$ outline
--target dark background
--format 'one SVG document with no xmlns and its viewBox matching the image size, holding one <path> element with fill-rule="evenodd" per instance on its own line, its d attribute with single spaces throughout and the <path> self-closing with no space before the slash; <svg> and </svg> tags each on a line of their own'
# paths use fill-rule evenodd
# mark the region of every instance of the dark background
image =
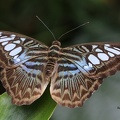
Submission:
<svg viewBox="0 0 120 120">
<path fill-rule="evenodd" d="M 2 30 L 16 32 L 35 38 L 43 42 L 47 45 L 51 45 L 51 43 L 54 39 L 48 30 L 44 26 L 36 17 L 37 14 L 53 32 L 57 38 L 62 34 L 69 30 L 89 21 L 90 23 L 66 35 L 60 39 L 63 47 L 71 45 L 84 43 L 87 42 L 100 42 L 105 41 L 110 42 L 108 41 L 120 42 L 120 1 L 118 0 L 79 0 L 47 0 L 49 1 L 41 0 L 31 0 L 33 1 L 27 0 L 0 0 L 0 29 Z M 53 115 L 51 119 L 52 120 L 109 120 L 120 120 L 120 109 L 117 108 L 120 107 L 120 73 L 115 74 L 117 75 L 105 79 L 105 81 L 98 91 L 94 93 L 94 94 L 90 99 L 86 101 L 83 107 L 74 109 L 67 108 L 58 106 Z M 0 88 L 2 89 L 2 85 Z"/>
</svg>

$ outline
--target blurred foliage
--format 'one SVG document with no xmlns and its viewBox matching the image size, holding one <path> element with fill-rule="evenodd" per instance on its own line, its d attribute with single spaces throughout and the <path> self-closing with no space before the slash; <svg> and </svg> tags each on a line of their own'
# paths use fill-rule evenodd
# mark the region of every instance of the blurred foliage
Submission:
<svg viewBox="0 0 120 120">
<path fill-rule="evenodd" d="M 83 0 L 85 1 L 77 0 L 47 0 L 49 1 L 41 0 L 36 0 L 32 1 L 28 0 L 19 0 L 21 1 L 13 0 L 0 0 L 0 29 L 3 30 L 16 32 L 27 35 L 31 37 L 33 37 L 48 45 L 50 45 L 53 40 L 54 40 L 52 36 L 49 32 L 44 26 L 36 17 L 37 14 L 53 32 L 57 38 L 62 34 L 71 29 L 76 27 L 85 22 L 89 21 L 90 23 L 66 35 L 59 40 L 62 42 L 63 47 L 75 44 L 78 44 L 86 42 L 90 42 L 115 41 L 119 41 L 120 43 L 120 1 L 118 0 Z M 82 113 L 83 116 L 87 116 L 86 120 L 90 118 L 88 113 Z M 105 89 L 109 89 L 109 87 L 105 86 Z M 82 109 L 79 110 L 82 111 Z M 85 117 L 80 117 L 83 118 Z M 101 116 L 100 119 L 101 120 Z"/>
<path fill-rule="evenodd" d="M 12 104 L 10 98 L 6 93 L 2 94 L 0 97 L 0 120 L 46 120 L 50 118 L 54 109 L 56 104 L 55 103 L 50 97 L 50 96 L 49 92 L 45 92 L 45 94 L 43 96 L 40 100 L 35 100 L 37 101 L 30 105 L 17 106 Z"/>
<path fill-rule="evenodd" d="M 53 39 L 49 32 L 38 20 L 35 16 L 38 15 L 46 24 L 53 32 L 57 38 L 62 34 L 67 31 L 79 25 L 88 21 L 90 22 L 90 24 L 82 27 L 79 29 L 67 35 L 62 38 L 63 44 L 68 42 L 66 41 L 72 41 L 72 43 L 75 43 L 75 39 L 73 42 L 73 38 L 76 39 L 81 36 L 86 39 L 84 40 L 87 41 L 91 41 L 91 38 L 95 38 L 93 41 L 96 41 L 96 36 L 97 37 L 103 36 L 107 31 L 107 35 L 112 29 L 113 31 L 119 29 L 120 19 L 120 13 L 119 0 L 87 0 L 83 1 L 77 0 L 71 1 L 65 0 L 67 1 L 61 0 L 50 0 L 52 1 L 36 0 L 32 1 L 24 0 L 19 1 L 15 0 L 8 0 L 10 1 L 1 0 L 0 9 L 0 23 L 1 29 L 6 30 L 17 32 L 34 37 L 48 44 L 50 44 Z M 83 36 L 85 34 L 87 35 Z M 82 42 L 84 42 L 83 39 Z"/>
</svg>

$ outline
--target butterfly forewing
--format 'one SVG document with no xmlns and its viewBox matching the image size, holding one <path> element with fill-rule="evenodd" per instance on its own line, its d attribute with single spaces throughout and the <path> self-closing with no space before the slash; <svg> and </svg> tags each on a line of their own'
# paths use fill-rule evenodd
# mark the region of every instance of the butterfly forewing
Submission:
<svg viewBox="0 0 120 120">
<path fill-rule="evenodd" d="M 52 78 L 50 92 L 51 90 L 51 95 L 54 100 L 58 103 L 64 106 L 73 107 L 82 106 L 85 100 L 89 97 L 90 97 L 93 92 L 98 89 L 98 88 L 102 82 L 102 79 L 108 76 L 114 74 L 119 68 L 120 70 L 120 44 L 116 43 L 93 43 L 89 44 L 83 44 L 65 48 L 62 49 L 58 59 L 58 69 L 55 76 Z"/>
<path fill-rule="evenodd" d="M 43 76 L 43 72 L 46 65 L 47 57 L 47 53 L 48 47 L 41 43 L 29 37 L 14 33 L 8 32 L 0 32 L 0 58 L 1 76 L 1 80 L 8 93 L 9 94 L 13 97 L 12 98 L 13 103 L 18 105 L 29 104 L 31 103 L 41 96 L 45 89 L 48 83 L 48 82 L 44 80 Z"/>
</svg>

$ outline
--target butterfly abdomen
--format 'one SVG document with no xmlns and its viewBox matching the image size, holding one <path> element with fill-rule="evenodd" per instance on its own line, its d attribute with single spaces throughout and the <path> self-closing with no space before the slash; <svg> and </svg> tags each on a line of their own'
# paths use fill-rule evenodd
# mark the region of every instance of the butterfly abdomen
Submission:
<svg viewBox="0 0 120 120">
<path fill-rule="evenodd" d="M 55 66 L 56 64 L 55 59 L 49 59 L 45 68 L 45 79 L 47 80 L 53 75 Z"/>
</svg>

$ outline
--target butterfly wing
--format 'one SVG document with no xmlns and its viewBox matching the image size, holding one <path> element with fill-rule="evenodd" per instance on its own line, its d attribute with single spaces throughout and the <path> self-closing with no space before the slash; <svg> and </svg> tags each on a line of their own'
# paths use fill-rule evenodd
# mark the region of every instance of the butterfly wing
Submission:
<svg viewBox="0 0 120 120">
<path fill-rule="evenodd" d="M 85 100 L 91 96 L 94 91 L 98 89 L 98 88 L 102 82 L 102 79 L 108 76 L 113 74 L 118 70 L 120 69 L 120 44 L 110 43 L 93 43 L 89 44 L 83 44 L 70 47 L 64 48 L 61 50 L 58 61 L 58 68 L 55 75 L 52 78 L 50 90 L 52 98 L 59 104 L 69 107 L 75 107 L 82 106 Z"/>
<path fill-rule="evenodd" d="M 44 81 L 43 72 L 44 68 L 46 64 L 47 58 L 47 53 L 48 47 L 41 43 L 29 37 L 21 35 L 16 33 L 8 32 L 0 32 L 0 77 L 4 87 L 9 95 L 12 96 L 12 102 L 15 104 L 19 105 L 30 104 L 42 95 L 48 83 L 47 81 Z"/>
</svg>

